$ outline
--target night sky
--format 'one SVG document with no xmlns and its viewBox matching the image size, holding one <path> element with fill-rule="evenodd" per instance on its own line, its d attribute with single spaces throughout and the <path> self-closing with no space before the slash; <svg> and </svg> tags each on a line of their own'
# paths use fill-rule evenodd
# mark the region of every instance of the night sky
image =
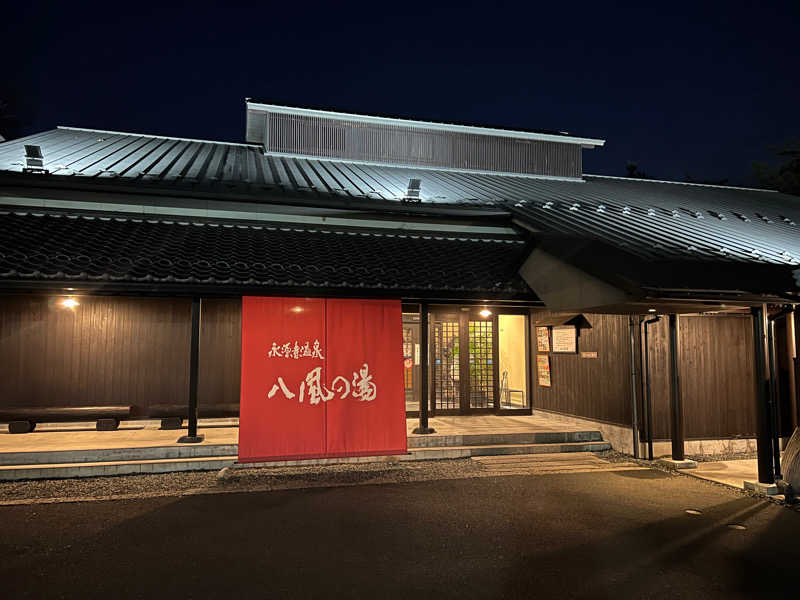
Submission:
<svg viewBox="0 0 800 600">
<path fill-rule="evenodd" d="M 606 148 L 584 152 L 585 172 L 622 175 L 629 160 L 652 177 L 683 180 L 687 174 L 699 179 L 750 183 L 751 162 L 770 158 L 769 149 L 800 137 L 800 1 L 787 2 L 661 3 L 667 10 L 649 10 L 645 2 L 630 4 L 557 2 L 513 4 L 499 2 L 461 3 L 444 9 L 439 3 L 378 2 L 362 5 L 332 2 L 316 6 L 307 2 L 190 3 L 174 8 L 165 3 L 100 2 L 18 3 L 3 10 L 1 97 L 7 100 L 12 118 L 0 123 L 0 132 L 9 138 L 63 125 L 219 140 L 243 141 L 246 96 L 281 104 L 473 124 L 567 131 L 577 135 L 607 139 Z"/>
</svg>

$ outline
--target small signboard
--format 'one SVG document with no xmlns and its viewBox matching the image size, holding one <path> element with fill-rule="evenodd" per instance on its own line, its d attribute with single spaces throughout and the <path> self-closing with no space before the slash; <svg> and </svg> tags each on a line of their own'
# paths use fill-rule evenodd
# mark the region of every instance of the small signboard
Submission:
<svg viewBox="0 0 800 600">
<path fill-rule="evenodd" d="M 554 326 L 552 334 L 552 351 L 555 353 L 577 353 L 577 330 L 575 325 L 564 325 L 562 326 Z"/>
<path fill-rule="evenodd" d="M 537 347 L 538 352 L 550 352 L 549 333 L 549 328 L 545 326 L 543 327 L 536 327 Z"/>
<path fill-rule="evenodd" d="M 584 351 L 580 353 L 581 358 L 591 359 L 595 359 L 598 358 L 598 353 L 595 351 Z"/>
<path fill-rule="evenodd" d="M 549 355 L 537 355 L 537 366 L 538 382 L 540 386 L 547 387 L 551 386 L 550 368 Z"/>
</svg>

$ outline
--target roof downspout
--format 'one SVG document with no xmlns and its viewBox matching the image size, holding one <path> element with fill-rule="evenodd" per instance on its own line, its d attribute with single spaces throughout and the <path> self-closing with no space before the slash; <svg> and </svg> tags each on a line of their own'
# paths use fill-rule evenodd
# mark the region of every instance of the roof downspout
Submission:
<svg viewBox="0 0 800 600">
<path fill-rule="evenodd" d="M 630 359 L 632 406 L 632 425 L 633 447 L 633 457 L 639 459 L 639 419 L 637 401 L 637 379 L 636 356 L 635 348 L 636 344 L 635 325 L 635 317 L 631 315 L 629 319 L 630 349 Z"/>
<path fill-rule="evenodd" d="M 655 316 L 654 318 L 644 321 L 644 339 L 643 343 L 644 347 L 644 375 L 646 383 L 645 391 L 646 428 L 648 448 L 648 460 L 653 461 L 653 434 L 652 411 L 652 402 L 649 360 L 648 326 L 661 320 L 661 316 Z"/>
</svg>

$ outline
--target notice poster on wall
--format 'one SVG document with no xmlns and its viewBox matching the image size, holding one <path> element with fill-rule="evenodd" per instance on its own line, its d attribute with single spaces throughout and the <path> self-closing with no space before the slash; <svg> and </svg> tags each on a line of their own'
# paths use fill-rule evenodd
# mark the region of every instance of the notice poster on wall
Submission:
<svg viewBox="0 0 800 600">
<path fill-rule="evenodd" d="M 406 434 L 401 305 L 399 300 L 371 300 L 244 297 L 242 301 L 242 351 L 239 450 L 239 462 L 252 462 L 330 457 L 406 454 Z"/>
<path fill-rule="evenodd" d="M 537 368 L 538 382 L 540 386 L 547 387 L 551 386 L 550 368 L 549 355 L 537 355 Z"/>
<path fill-rule="evenodd" d="M 577 353 L 577 328 L 573 325 L 564 325 L 562 326 L 554 326 L 552 334 L 552 351 L 555 353 Z"/>
<path fill-rule="evenodd" d="M 549 333 L 549 328 L 545 326 L 543 327 L 536 327 L 537 349 L 538 352 L 550 352 Z"/>
</svg>

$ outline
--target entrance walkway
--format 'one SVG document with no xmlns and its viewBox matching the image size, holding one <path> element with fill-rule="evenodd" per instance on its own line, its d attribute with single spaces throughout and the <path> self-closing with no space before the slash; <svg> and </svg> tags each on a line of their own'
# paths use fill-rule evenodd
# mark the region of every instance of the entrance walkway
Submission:
<svg viewBox="0 0 800 600">
<path fill-rule="evenodd" d="M 740 459 L 738 460 L 731 460 L 708 462 L 698 462 L 696 469 L 683 471 L 683 473 L 699 478 L 708 480 L 742 489 L 744 488 L 743 481 L 758 481 L 758 467 L 756 459 Z"/>
<path fill-rule="evenodd" d="M 65 426 L 47 425 L 27 434 L 0 433 L 0 480 L 63 478 L 185 471 L 218 470 L 225 467 L 246 468 L 237 463 L 238 445 L 238 419 L 229 419 L 226 427 L 221 421 L 200 421 L 198 430 L 206 437 L 201 444 L 178 444 L 177 440 L 186 430 L 159 430 L 159 421 L 132 421 L 121 424 L 120 430 L 97 432 L 93 423 Z M 598 430 L 581 430 L 541 416 L 465 416 L 432 419 L 431 424 L 438 430 L 436 434 L 423 436 L 408 434 L 408 453 L 391 456 L 376 456 L 304 459 L 248 463 L 246 467 L 306 466 L 350 462 L 387 462 L 453 459 L 480 456 L 596 452 L 611 449 Z M 406 421 L 409 432 L 419 423 L 416 418 Z"/>
<path fill-rule="evenodd" d="M 4 426 L 0 432 L 0 455 L 6 453 L 163 447 L 173 446 L 182 447 L 177 441 L 185 430 L 159 430 L 159 421 L 124 421 L 117 431 L 96 431 L 94 423 L 76 423 L 65 426 L 43 424 L 33 432 L 25 434 L 9 434 Z M 418 419 L 407 419 L 408 438 L 435 438 L 446 436 L 537 433 L 552 432 L 574 432 L 582 429 L 567 425 L 543 415 L 502 416 L 486 415 L 482 416 L 452 416 L 432 418 L 429 424 L 436 429 L 436 434 L 421 436 L 410 433 L 418 424 Z M 201 420 L 198 429 L 205 437 L 205 441 L 197 446 L 238 444 L 238 419 L 222 420 Z"/>
<path fill-rule="evenodd" d="M 429 425 L 436 430 L 436 434 L 424 435 L 412 434 L 413 429 L 419 425 L 419 419 L 407 419 L 408 438 L 423 437 L 463 435 L 474 434 L 478 435 L 485 434 L 527 433 L 581 431 L 582 428 L 569 425 L 543 414 L 528 415 L 501 416 L 495 415 L 455 416 L 434 417 L 429 420 Z"/>
</svg>

